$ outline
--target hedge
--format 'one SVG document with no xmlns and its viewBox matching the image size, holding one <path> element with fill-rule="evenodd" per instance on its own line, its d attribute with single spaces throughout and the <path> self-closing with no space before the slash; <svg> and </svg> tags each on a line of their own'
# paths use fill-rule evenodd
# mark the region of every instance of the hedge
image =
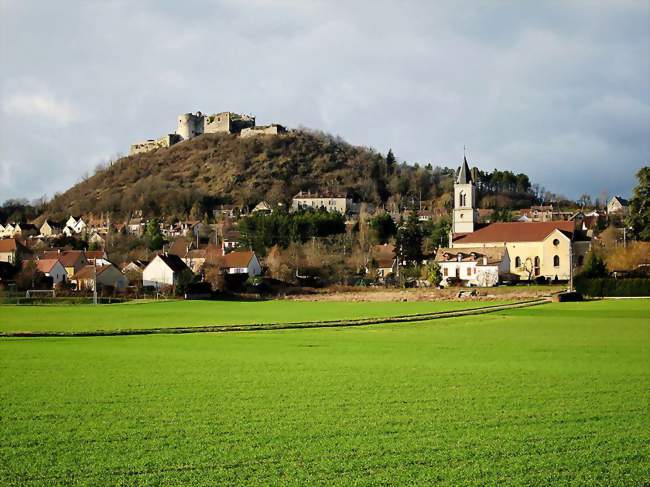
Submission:
<svg viewBox="0 0 650 487">
<path fill-rule="evenodd" d="M 625 297 L 650 296 L 650 279 L 644 278 L 625 278 L 621 279 L 607 278 L 577 278 L 575 281 L 575 289 L 584 295 L 594 297 Z"/>
</svg>

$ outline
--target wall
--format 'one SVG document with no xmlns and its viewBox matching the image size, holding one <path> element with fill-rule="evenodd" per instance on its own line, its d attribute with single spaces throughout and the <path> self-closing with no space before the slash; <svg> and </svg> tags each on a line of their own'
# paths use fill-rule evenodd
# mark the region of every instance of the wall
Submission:
<svg viewBox="0 0 650 487">
<path fill-rule="evenodd" d="M 131 146 L 130 151 L 130 155 L 148 152 L 161 148 L 167 148 L 182 140 L 180 136 L 176 134 L 168 134 L 158 139 L 145 141 L 136 143 Z"/>
<path fill-rule="evenodd" d="M 204 117 L 199 111 L 195 114 L 189 113 L 179 115 L 177 124 L 176 135 L 180 136 L 182 140 L 189 140 L 204 133 Z"/>
<path fill-rule="evenodd" d="M 306 198 L 294 198 L 292 201 L 292 210 L 296 211 L 302 208 L 312 208 L 316 209 L 323 207 L 328 211 L 336 211 L 345 215 L 351 204 L 351 200 L 344 198 L 312 197 Z"/>
<path fill-rule="evenodd" d="M 152 286 L 159 288 L 168 285 L 174 285 L 174 278 L 173 273 L 162 260 L 157 255 L 152 262 L 144 269 L 142 277 L 143 281 L 143 286 Z"/>
<path fill-rule="evenodd" d="M 251 127 L 245 128 L 241 131 L 241 137 L 244 138 L 260 135 L 276 135 L 287 132 L 283 126 L 276 124 L 271 125 Z"/>
</svg>

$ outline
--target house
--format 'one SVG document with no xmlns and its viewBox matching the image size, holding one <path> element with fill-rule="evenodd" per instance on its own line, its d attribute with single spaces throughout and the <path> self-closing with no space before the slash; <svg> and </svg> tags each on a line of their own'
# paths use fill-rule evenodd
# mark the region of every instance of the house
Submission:
<svg viewBox="0 0 650 487">
<path fill-rule="evenodd" d="M 261 201 L 252 209 L 251 213 L 256 214 L 268 214 L 272 213 L 272 209 L 271 205 L 267 202 L 265 201 Z"/>
<path fill-rule="evenodd" d="M 138 259 L 131 261 L 122 266 L 122 272 L 125 274 L 133 273 L 137 273 L 141 275 L 145 267 L 148 265 L 149 261 Z"/>
<path fill-rule="evenodd" d="M 154 287 L 157 289 L 167 286 L 175 286 L 178 282 L 180 274 L 186 271 L 191 272 L 185 263 L 179 256 L 173 254 L 166 253 L 162 254 L 157 254 L 152 261 L 147 264 L 143 271 L 142 276 L 143 287 Z"/>
<path fill-rule="evenodd" d="M 22 260 L 30 258 L 32 254 L 31 250 L 24 245 L 21 241 L 15 238 L 5 238 L 0 240 L 0 262 L 6 262 L 10 264 L 16 264 Z"/>
<path fill-rule="evenodd" d="M 64 226 L 61 223 L 52 221 L 53 220 L 46 219 L 40 227 L 39 232 L 40 230 L 40 235 L 47 237 L 52 237 L 60 235 Z"/>
<path fill-rule="evenodd" d="M 39 234 L 39 229 L 36 225 L 28 223 L 17 223 L 14 228 L 14 235 L 19 235 L 23 238 L 30 236 L 34 236 Z"/>
<path fill-rule="evenodd" d="M 507 248 L 503 247 L 484 248 L 478 247 L 474 248 L 470 247 L 462 249 L 439 248 L 434 259 L 440 266 L 442 277 L 441 286 L 448 286 L 452 279 L 459 280 L 463 285 L 486 287 L 497 285 L 501 278 L 509 274 L 510 262 Z"/>
<path fill-rule="evenodd" d="M 0 232 L 0 237 L 13 237 L 14 235 L 14 226 L 12 223 L 8 222 L 0 229 L 1 233 Z"/>
<path fill-rule="evenodd" d="M 195 273 L 198 273 L 201 269 L 206 261 L 210 262 L 214 262 L 218 259 L 223 256 L 223 249 L 212 243 L 201 248 L 191 249 L 183 256 L 183 260 L 188 267 Z"/>
<path fill-rule="evenodd" d="M 262 271 L 260 263 L 255 253 L 251 251 L 234 251 L 227 254 L 223 257 L 222 266 L 224 270 L 227 274 L 247 274 L 252 277 L 260 275 Z"/>
<path fill-rule="evenodd" d="M 93 231 L 89 238 L 88 239 L 88 243 L 103 248 L 106 246 L 106 233 L 101 233 L 97 231 Z"/>
<path fill-rule="evenodd" d="M 57 259 L 40 259 L 36 261 L 36 266 L 37 270 L 41 272 L 47 276 L 52 278 L 54 286 L 55 284 L 63 282 L 67 279 L 68 275 L 65 268 L 61 262 Z"/>
<path fill-rule="evenodd" d="M 58 259 L 66 269 L 68 276 L 71 276 L 75 274 L 83 267 L 89 264 L 84 251 L 80 250 L 63 250 L 59 249 L 57 250 L 52 250 L 46 251 L 39 257 L 42 259 Z"/>
<path fill-rule="evenodd" d="M 543 221 L 494 223 L 479 227 L 476 217 L 476 189 L 466 160 L 464 160 L 455 183 L 454 214 L 453 229 L 450 238 L 450 248 L 455 250 L 472 249 L 476 253 L 477 249 L 506 248 L 510 267 L 509 272 L 527 280 L 540 277 L 555 280 L 568 280 L 575 267 L 582 265 L 585 255 L 590 247 L 590 240 L 584 236 L 584 232 L 576 230 L 575 222 L 562 220 Z"/>
<path fill-rule="evenodd" d="M 292 198 L 292 211 L 298 211 L 304 209 L 318 209 L 322 208 L 328 211 L 336 211 L 344 215 L 349 211 L 352 206 L 352 200 L 343 194 L 325 192 L 321 193 L 314 193 L 301 191 Z"/>
<path fill-rule="evenodd" d="M 70 216 L 66 222 L 65 227 L 63 230 L 64 235 L 68 236 L 72 236 L 76 234 L 80 234 L 86 230 L 87 225 L 80 216 L 76 217 L 77 216 Z"/>
<path fill-rule="evenodd" d="M 376 277 L 382 280 L 391 275 L 395 275 L 397 272 L 397 259 L 395 253 L 395 246 L 391 244 L 374 245 L 371 250 L 371 260 L 376 270 Z M 370 266 L 366 266 L 366 273 L 368 273 Z"/>
<path fill-rule="evenodd" d="M 232 230 L 224 233 L 222 241 L 222 247 L 225 253 L 231 251 L 235 249 L 239 246 L 239 241 L 242 235 L 237 231 Z"/>
<path fill-rule="evenodd" d="M 607 204 L 607 213 L 611 215 L 627 215 L 629 208 L 629 201 L 619 196 L 613 196 Z"/>
<path fill-rule="evenodd" d="M 93 264 L 99 266 L 109 265 L 112 263 L 108 259 L 107 253 L 103 250 L 86 250 L 84 252 L 89 264 Z"/>
<path fill-rule="evenodd" d="M 128 280 L 124 274 L 112 264 L 106 265 L 87 265 L 82 268 L 69 279 L 76 285 L 76 290 L 84 290 L 93 291 L 95 279 L 97 283 L 97 290 L 108 287 L 114 288 L 118 290 L 124 290 L 128 285 Z"/>
</svg>

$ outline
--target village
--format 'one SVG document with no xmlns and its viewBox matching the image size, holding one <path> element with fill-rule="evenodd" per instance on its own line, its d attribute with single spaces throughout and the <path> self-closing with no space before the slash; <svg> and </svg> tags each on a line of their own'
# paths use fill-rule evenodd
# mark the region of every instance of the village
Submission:
<svg viewBox="0 0 650 487">
<path fill-rule="evenodd" d="M 465 158 L 455 174 L 453 208 L 413 209 L 394 214 L 353 200 L 345 194 L 302 191 L 293 196 L 290 208 L 275 207 L 264 200 L 251 209 L 224 204 L 212 210 L 212 218 L 177 221 L 148 218 L 136 213 L 124 221 L 112 221 L 109 215 L 75 215 L 62 222 L 46 219 L 38 225 L 27 222 L 4 222 L 0 224 L 0 282 L 5 289 L 20 292 L 42 291 L 54 295 L 95 292 L 111 296 L 152 293 L 156 295 L 209 296 L 211 292 L 226 288 L 241 290 L 245 284 L 279 276 L 273 272 L 274 249 L 263 249 L 264 256 L 257 254 L 241 222 L 248 218 L 267 219 L 280 212 L 297 215 L 319 213 L 334 215 L 343 222 L 339 233 L 365 233 L 377 221 L 396 230 L 370 242 L 350 273 L 355 279 L 353 284 L 366 286 L 483 287 L 532 283 L 570 283 L 574 275 L 580 272 L 591 249 L 605 229 L 610 229 L 616 242 L 625 245 L 626 229 L 622 223 L 628 211 L 628 201 L 620 196 L 611 197 L 604 208 L 582 208 L 572 211 L 560 211 L 551 204 L 535 206 L 511 213 L 509 221 L 491 221 L 494 211 L 477 208 L 477 189 L 472 170 Z M 111 240 L 123 238 L 156 240 L 145 253 L 133 258 L 133 254 L 111 252 Z M 295 260 L 286 279 L 314 286 L 307 269 L 300 270 Z M 440 231 L 440 240 L 423 248 L 422 229 L 425 224 Z M 415 251 L 407 251 L 409 224 L 413 233 L 420 235 Z M 318 285 L 342 283 L 322 280 Z"/>
</svg>

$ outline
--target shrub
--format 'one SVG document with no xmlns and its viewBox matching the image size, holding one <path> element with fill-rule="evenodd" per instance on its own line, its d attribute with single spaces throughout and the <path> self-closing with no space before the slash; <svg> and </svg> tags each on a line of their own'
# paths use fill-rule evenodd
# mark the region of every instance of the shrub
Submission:
<svg viewBox="0 0 650 487">
<path fill-rule="evenodd" d="M 576 290 L 584 295 L 594 297 L 606 297 L 604 296 L 619 297 L 650 296 L 650 279 L 637 278 L 625 279 L 603 278 L 590 278 L 580 277 L 575 280 L 575 286 Z"/>
</svg>

